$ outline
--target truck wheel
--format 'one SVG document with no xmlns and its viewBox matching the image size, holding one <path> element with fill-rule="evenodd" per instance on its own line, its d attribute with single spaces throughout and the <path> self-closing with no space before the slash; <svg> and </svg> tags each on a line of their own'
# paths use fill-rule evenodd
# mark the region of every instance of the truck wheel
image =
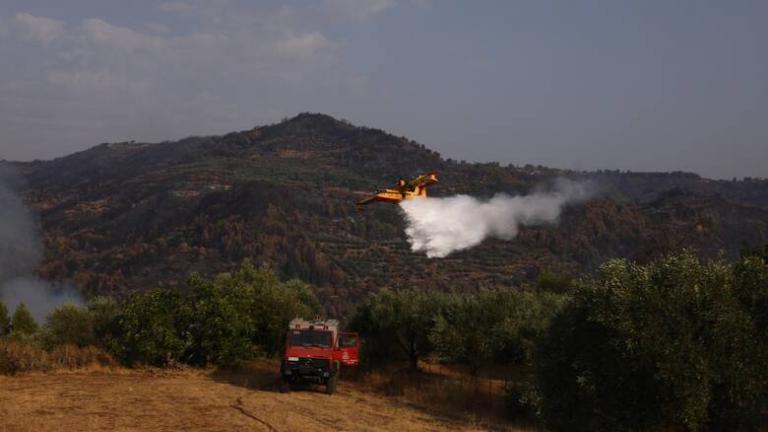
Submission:
<svg viewBox="0 0 768 432">
<path fill-rule="evenodd" d="M 279 385 L 279 389 L 280 393 L 288 393 L 290 390 L 290 384 L 287 380 L 283 379 L 281 379 Z"/>
<path fill-rule="evenodd" d="M 333 395 L 336 391 L 337 383 L 338 379 L 336 374 L 330 377 L 326 383 L 326 393 L 329 395 Z"/>
</svg>

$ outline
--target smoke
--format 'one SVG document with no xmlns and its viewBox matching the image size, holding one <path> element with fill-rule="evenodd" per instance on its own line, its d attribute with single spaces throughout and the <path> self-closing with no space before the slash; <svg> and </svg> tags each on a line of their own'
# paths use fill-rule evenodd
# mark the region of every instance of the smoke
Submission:
<svg viewBox="0 0 768 432">
<path fill-rule="evenodd" d="M 4 283 L 0 289 L 0 299 L 12 312 L 21 302 L 26 305 L 35 319 L 39 322 L 43 321 L 53 309 L 63 304 L 82 304 L 83 300 L 75 285 L 67 284 L 53 283 L 34 277 L 19 277 Z"/>
<path fill-rule="evenodd" d="M 36 219 L 15 191 L 17 178 L 9 167 L 0 164 L 0 299 L 11 312 L 21 303 L 25 303 L 37 321 L 41 321 L 56 307 L 64 303 L 82 303 L 82 299 L 77 289 L 70 285 L 49 283 L 34 276 L 34 271 L 41 259 L 43 250 Z"/>
<path fill-rule="evenodd" d="M 429 258 L 442 258 L 455 251 L 466 249 L 478 245 L 487 238 L 510 240 L 517 235 L 521 226 L 556 223 L 565 205 L 586 201 L 593 194 L 595 189 L 591 183 L 577 182 L 561 179 L 556 181 L 553 189 L 549 191 L 539 191 L 523 196 L 513 196 L 498 194 L 489 200 L 481 200 L 465 195 L 442 198 L 433 198 L 403 201 L 400 205 L 404 213 L 407 226 L 405 231 L 412 250 L 416 252 L 425 252 Z"/>
</svg>

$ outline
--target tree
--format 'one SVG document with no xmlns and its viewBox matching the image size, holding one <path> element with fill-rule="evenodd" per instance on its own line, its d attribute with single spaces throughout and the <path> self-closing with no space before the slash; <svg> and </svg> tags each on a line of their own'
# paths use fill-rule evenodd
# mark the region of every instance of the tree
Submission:
<svg viewBox="0 0 768 432">
<path fill-rule="evenodd" d="M 322 313 L 320 305 L 309 285 L 295 279 L 287 282 L 276 284 L 272 283 L 257 285 L 255 307 L 250 311 L 256 319 L 255 334 L 254 342 L 263 348 L 268 355 L 273 355 L 279 352 L 282 346 L 284 337 L 287 331 L 290 320 L 297 317 L 312 318 Z"/>
<path fill-rule="evenodd" d="M 45 348 L 49 349 L 59 345 L 71 344 L 76 345 L 81 347 L 93 344 L 95 340 L 92 320 L 86 308 L 72 304 L 66 304 L 58 307 L 49 314 L 43 329 L 43 344 Z"/>
<path fill-rule="evenodd" d="M 190 320 L 187 327 L 189 332 L 190 342 L 183 356 L 184 361 L 195 365 L 218 364 L 233 364 L 242 359 L 249 358 L 254 354 L 251 339 L 253 328 L 253 318 L 248 313 L 248 303 L 254 301 L 248 297 L 249 293 L 247 287 L 232 282 L 229 278 L 220 276 L 213 281 L 194 276 L 188 284 L 191 290 L 190 307 L 191 311 Z"/>
<path fill-rule="evenodd" d="M 430 336 L 435 325 L 435 318 L 445 303 L 445 295 L 438 293 L 413 290 L 394 290 L 384 289 L 361 305 L 351 321 L 351 327 L 362 333 L 367 342 L 365 357 L 380 361 L 389 360 L 397 349 L 404 354 L 412 370 L 417 370 L 419 359 L 431 353 L 433 346 Z"/>
<path fill-rule="evenodd" d="M 739 277 L 734 278 L 734 267 L 723 263 L 702 264 L 693 254 L 683 253 L 642 266 L 622 260 L 613 260 L 602 266 L 597 277 L 578 283 L 573 300 L 552 322 L 537 357 L 538 381 L 543 398 L 542 412 L 547 425 L 554 430 L 755 430 L 766 407 L 768 388 L 766 333 L 758 331 L 748 310 L 739 300 Z M 752 281 L 765 284 L 768 280 L 753 268 Z"/>
<path fill-rule="evenodd" d="M 246 260 L 236 272 L 222 274 L 215 278 L 209 290 L 213 293 L 219 293 L 225 301 L 220 305 L 231 310 L 225 314 L 236 320 L 227 331 L 231 336 L 239 338 L 247 336 L 251 345 L 266 355 L 276 355 L 282 347 L 284 337 L 290 320 L 297 317 L 312 318 L 321 312 L 320 304 L 309 285 L 297 280 L 281 282 L 269 267 L 256 268 Z M 232 346 L 243 352 L 245 339 L 241 339 Z M 232 305 L 226 307 L 228 301 Z"/>
<path fill-rule="evenodd" d="M 105 347 L 109 346 L 111 342 L 118 333 L 118 327 L 117 318 L 120 312 L 120 306 L 113 298 L 104 296 L 98 296 L 89 300 L 86 306 L 93 332 L 94 343 Z"/>
<path fill-rule="evenodd" d="M 258 352 L 269 355 L 279 352 L 290 320 L 296 317 L 310 318 L 320 312 L 319 303 L 308 285 L 298 281 L 281 282 L 268 267 L 257 269 L 247 261 L 234 273 L 223 273 L 210 280 L 195 274 L 187 283 L 187 290 L 182 294 L 176 291 L 158 289 L 135 295 L 126 302 L 117 318 L 116 336 L 111 343 L 114 352 L 128 364 L 143 363 L 162 365 L 175 361 L 196 365 L 218 364 L 231 365 L 252 357 Z"/>
<path fill-rule="evenodd" d="M 189 345 L 188 330 L 186 326 L 192 321 L 188 305 L 177 291 L 166 289 L 153 289 L 142 293 L 134 294 L 125 303 L 117 320 L 119 336 L 111 342 L 111 350 L 128 365 L 145 364 L 160 366 L 181 360 L 181 356 Z"/>
<path fill-rule="evenodd" d="M 12 333 L 15 337 L 24 339 L 33 337 L 39 331 L 39 326 L 24 303 L 20 303 L 13 314 L 11 328 L 12 326 Z"/>
<path fill-rule="evenodd" d="M 11 321 L 7 307 L 0 301 L 0 337 L 4 337 L 9 335 L 11 331 Z"/>
<path fill-rule="evenodd" d="M 715 396 L 726 394 L 731 397 L 721 398 L 718 402 L 718 423 L 723 425 L 737 424 L 739 420 L 752 417 L 755 412 L 768 412 L 768 245 L 761 255 L 745 257 L 734 267 L 735 293 L 740 305 L 746 313 L 741 325 L 751 331 L 742 331 L 741 327 L 729 328 L 731 337 L 722 337 L 724 344 L 737 338 L 739 345 L 724 346 L 720 348 L 731 355 L 722 357 L 720 391 Z"/>
<path fill-rule="evenodd" d="M 436 319 L 435 326 L 430 336 L 438 355 L 444 360 L 468 364 L 476 371 L 481 365 L 495 362 L 504 364 L 528 362 L 532 360 L 536 341 L 547 328 L 549 320 L 563 304 L 564 296 L 546 292 L 525 292 L 514 289 L 487 289 L 471 295 L 452 295 Z"/>
<path fill-rule="evenodd" d="M 765 335 L 768 331 L 768 282 L 768 245 L 764 253 L 747 255 L 736 265 L 734 272 L 735 273 L 737 296 L 742 305 L 747 308 L 755 323 Z"/>
<path fill-rule="evenodd" d="M 569 275 L 544 270 L 537 276 L 536 287 L 540 290 L 556 293 L 568 293 L 573 289 L 574 283 L 574 279 Z"/>
<path fill-rule="evenodd" d="M 758 258 L 764 260 L 762 261 L 768 260 L 768 244 L 762 247 L 751 247 L 748 245 L 744 244 L 741 249 L 741 258 L 748 258 L 753 257 Z"/>
</svg>

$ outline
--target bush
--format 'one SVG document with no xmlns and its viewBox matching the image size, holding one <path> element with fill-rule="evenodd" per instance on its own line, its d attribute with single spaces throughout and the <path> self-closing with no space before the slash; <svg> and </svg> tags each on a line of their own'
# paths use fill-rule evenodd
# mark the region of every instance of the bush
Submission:
<svg viewBox="0 0 768 432">
<path fill-rule="evenodd" d="M 742 287 L 746 282 L 734 277 L 733 267 L 721 263 L 703 264 L 691 254 L 682 254 L 642 266 L 617 259 L 603 265 L 597 278 L 579 283 L 572 303 L 556 316 L 541 346 L 537 362 L 538 381 L 543 399 L 542 413 L 547 424 L 552 430 L 703 430 L 753 430 L 757 428 L 760 414 L 766 410 L 767 379 L 766 334 L 756 331 L 754 318 L 739 300 L 738 293 L 752 289 Z M 764 286 L 768 281 L 764 274 L 754 268 L 747 279 Z"/>
<path fill-rule="evenodd" d="M 0 374 L 12 375 L 25 372 L 34 371 L 42 371 L 50 369 L 49 359 L 47 353 L 34 345 L 14 338 L 8 339 L 0 339 Z"/>
<path fill-rule="evenodd" d="M 117 364 L 112 357 L 106 352 L 100 348 L 92 346 L 81 347 L 76 345 L 59 345 L 53 349 L 48 353 L 48 357 L 51 367 L 56 368 L 63 368 L 72 370 L 87 367 L 92 365 L 109 366 L 113 366 Z"/>
<path fill-rule="evenodd" d="M 115 364 L 114 360 L 103 350 L 95 347 L 80 347 L 73 345 L 65 345 L 56 347 L 49 352 L 43 350 L 31 343 L 10 339 L 0 339 L 0 374 L 13 375 L 19 373 L 38 371 L 47 371 L 59 368 L 76 369 L 96 364 L 104 366 L 111 366 Z"/>
</svg>

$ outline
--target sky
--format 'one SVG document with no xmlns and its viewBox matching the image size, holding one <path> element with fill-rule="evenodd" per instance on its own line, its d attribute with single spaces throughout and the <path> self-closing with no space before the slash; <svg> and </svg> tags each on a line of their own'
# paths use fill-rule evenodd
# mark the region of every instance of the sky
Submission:
<svg viewBox="0 0 768 432">
<path fill-rule="evenodd" d="M 768 177 L 768 2 L 761 0 L 681 0 L 677 1 L 571 0 L 334 0 L 298 1 L 200 0 L 159 1 L 137 0 L 0 0 L 0 160 L 51 159 L 105 142 L 173 140 L 192 135 L 215 135 L 276 122 L 303 112 L 320 112 L 413 139 L 455 160 L 544 165 L 579 170 L 688 171 L 714 178 Z"/>
</svg>

